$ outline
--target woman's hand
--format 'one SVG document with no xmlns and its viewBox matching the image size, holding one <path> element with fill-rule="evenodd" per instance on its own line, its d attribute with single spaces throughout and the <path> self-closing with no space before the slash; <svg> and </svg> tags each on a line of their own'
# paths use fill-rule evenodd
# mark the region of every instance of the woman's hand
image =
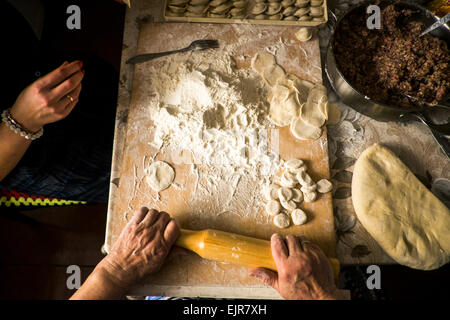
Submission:
<svg viewBox="0 0 450 320">
<path fill-rule="evenodd" d="M 274 234 L 271 239 L 271 247 L 274 260 L 277 267 L 278 273 L 262 268 L 258 268 L 250 270 L 250 275 L 258 278 L 268 285 L 276 289 L 284 299 L 299 300 L 343 299 L 335 284 L 332 269 L 328 259 L 320 248 L 316 245 L 304 239 L 290 235 L 286 236 L 286 243 L 279 234 Z"/>
<path fill-rule="evenodd" d="M 115 243 L 110 253 L 102 260 L 101 265 L 110 277 L 120 286 L 126 289 L 159 270 L 169 253 L 179 234 L 179 228 L 177 224 L 167 213 L 154 210 L 150 210 L 144 207 L 137 211 L 124 229 Z"/>
<path fill-rule="evenodd" d="M 11 116 L 28 131 L 35 132 L 39 131 L 45 124 L 56 122 L 66 117 L 77 104 L 81 89 L 81 82 L 84 76 L 84 72 L 81 61 L 77 61 L 70 63 L 64 62 L 61 66 L 48 74 L 40 78 L 22 91 L 11 109 Z"/>
</svg>

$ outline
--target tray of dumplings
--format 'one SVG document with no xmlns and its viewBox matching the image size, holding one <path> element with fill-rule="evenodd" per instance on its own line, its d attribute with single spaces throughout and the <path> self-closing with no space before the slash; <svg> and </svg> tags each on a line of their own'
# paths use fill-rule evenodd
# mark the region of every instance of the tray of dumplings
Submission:
<svg viewBox="0 0 450 320">
<path fill-rule="evenodd" d="M 258 24 L 281 25 L 310 26 L 317 26 L 326 22 L 328 18 L 326 0 L 165 0 L 164 18 L 168 21 L 189 22 L 222 23 L 237 23 Z"/>
</svg>

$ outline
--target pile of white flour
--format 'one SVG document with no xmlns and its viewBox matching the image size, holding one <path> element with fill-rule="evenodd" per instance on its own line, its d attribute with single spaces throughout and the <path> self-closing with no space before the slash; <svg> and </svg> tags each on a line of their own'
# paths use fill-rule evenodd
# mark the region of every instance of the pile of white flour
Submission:
<svg viewBox="0 0 450 320">
<path fill-rule="evenodd" d="M 271 126 L 268 117 L 269 106 L 266 100 L 266 88 L 261 78 L 251 69 L 236 69 L 230 52 L 210 50 L 171 56 L 150 70 L 149 96 L 152 97 L 148 108 L 151 120 L 155 123 L 154 138 L 150 144 L 165 154 L 166 160 L 174 164 L 191 164 L 193 172 L 197 178 L 197 187 L 191 198 L 200 199 L 197 193 L 202 192 L 206 195 L 217 197 L 218 211 L 231 210 L 232 197 L 239 198 L 239 194 L 246 191 L 247 203 L 253 194 L 248 194 L 249 184 L 240 190 L 239 183 L 243 186 L 248 183 L 248 179 L 254 180 L 251 184 L 261 185 L 269 180 L 279 168 L 278 150 L 273 150 L 268 144 L 278 146 L 277 132 L 270 134 L 267 129 Z M 255 188 L 249 188 L 255 194 Z"/>
</svg>

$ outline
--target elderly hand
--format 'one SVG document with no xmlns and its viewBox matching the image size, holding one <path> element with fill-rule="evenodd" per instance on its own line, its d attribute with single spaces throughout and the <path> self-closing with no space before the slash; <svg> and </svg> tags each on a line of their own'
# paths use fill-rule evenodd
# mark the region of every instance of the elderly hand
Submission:
<svg viewBox="0 0 450 320">
<path fill-rule="evenodd" d="M 61 66 L 48 74 L 37 80 L 21 92 L 11 110 L 11 116 L 27 130 L 33 132 L 37 132 L 46 124 L 58 121 L 66 117 L 77 104 L 81 89 L 81 82 L 84 76 L 84 72 L 81 61 L 77 61 L 70 63 L 64 62 Z"/>
<path fill-rule="evenodd" d="M 144 207 L 137 211 L 124 229 L 115 243 L 110 253 L 102 260 L 101 264 L 104 269 L 116 283 L 123 288 L 128 288 L 137 283 L 151 274 L 159 270 L 169 253 L 179 234 L 179 228 L 177 224 L 167 213 L 154 210 L 150 210 Z"/>
<path fill-rule="evenodd" d="M 285 242 L 279 234 L 274 234 L 271 239 L 271 247 L 274 260 L 277 267 L 278 273 L 262 268 L 258 268 L 250 270 L 250 275 L 259 278 L 266 284 L 271 286 L 277 290 L 283 298 L 293 300 L 310 300 L 333 299 L 342 299 L 341 293 L 337 288 L 334 281 L 333 271 L 327 257 L 319 247 L 303 238 L 295 237 L 291 235 L 287 236 Z"/>
</svg>

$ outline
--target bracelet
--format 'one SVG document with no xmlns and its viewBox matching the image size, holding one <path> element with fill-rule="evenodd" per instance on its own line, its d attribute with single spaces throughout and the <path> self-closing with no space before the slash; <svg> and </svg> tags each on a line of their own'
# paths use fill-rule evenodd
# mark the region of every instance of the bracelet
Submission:
<svg viewBox="0 0 450 320">
<path fill-rule="evenodd" d="M 23 137 L 28 140 L 33 140 L 37 139 L 43 135 L 43 128 L 42 128 L 37 132 L 34 133 L 27 130 L 22 127 L 11 115 L 10 111 L 11 109 L 10 108 L 3 111 L 1 116 L 2 118 L 2 122 L 4 122 L 7 127 L 17 134 Z"/>
</svg>

